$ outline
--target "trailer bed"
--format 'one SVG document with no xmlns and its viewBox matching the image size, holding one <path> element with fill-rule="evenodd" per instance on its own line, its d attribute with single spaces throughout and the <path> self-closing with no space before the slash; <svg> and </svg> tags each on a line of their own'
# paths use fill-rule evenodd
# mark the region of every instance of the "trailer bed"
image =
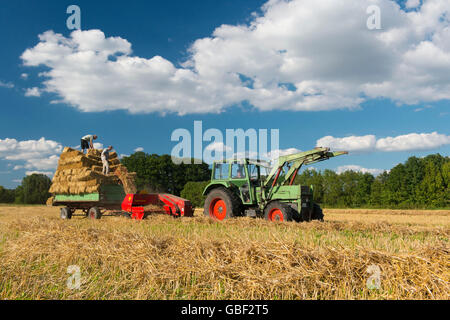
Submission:
<svg viewBox="0 0 450 320">
<path fill-rule="evenodd" d="M 124 191 L 123 186 L 117 185 L 106 185 L 101 187 L 99 193 L 81 194 L 77 195 L 59 194 L 55 194 L 54 199 L 53 206 L 65 206 L 73 210 L 82 209 L 88 209 L 94 207 L 96 207 L 107 210 L 117 210 L 121 208 L 121 205 L 126 195 Z"/>
</svg>

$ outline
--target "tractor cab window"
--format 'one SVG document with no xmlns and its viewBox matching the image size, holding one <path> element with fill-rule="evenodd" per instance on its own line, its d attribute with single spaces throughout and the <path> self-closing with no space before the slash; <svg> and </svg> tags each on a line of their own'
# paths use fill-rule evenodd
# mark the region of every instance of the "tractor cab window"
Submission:
<svg viewBox="0 0 450 320">
<path fill-rule="evenodd" d="M 214 179 L 219 180 L 224 179 L 228 179 L 229 171 L 229 164 L 227 163 L 220 163 L 215 165 Z"/>
<path fill-rule="evenodd" d="M 232 166 L 232 179 L 244 179 L 246 178 L 246 174 L 244 164 L 236 163 L 235 162 Z"/>
<path fill-rule="evenodd" d="M 250 178 L 252 181 L 256 181 L 259 180 L 259 170 L 258 166 L 254 165 L 255 164 L 252 164 L 248 165 L 248 170 L 250 177 Z"/>
</svg>

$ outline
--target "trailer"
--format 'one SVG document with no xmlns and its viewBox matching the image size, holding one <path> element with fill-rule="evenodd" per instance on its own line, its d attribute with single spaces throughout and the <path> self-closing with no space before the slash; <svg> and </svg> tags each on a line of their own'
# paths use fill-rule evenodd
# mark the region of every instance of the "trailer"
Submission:
<svg viewBox="0 0 450 320">
<path fill-rule="evenodd" d="M 193 217 L 193 210 L 190 201 L 170 194 L 126 194 L 122 185 L 102 185 L 98 193 L 74 195 L 58 194 L 54 195 L 53 206 L 61 206 L 60 213 L 61 218 L 67 220 L 75 216 L 82 216 L 96 220 L 101 219 L 102 216 L 122 216 L 137 220 L 143 220 L 151 213 L 160 213 L 167 214 L 174 217 Z M 150 205 L 161 207 L 159 211 L 150 211 L 145 208 Z"/>
</svg>

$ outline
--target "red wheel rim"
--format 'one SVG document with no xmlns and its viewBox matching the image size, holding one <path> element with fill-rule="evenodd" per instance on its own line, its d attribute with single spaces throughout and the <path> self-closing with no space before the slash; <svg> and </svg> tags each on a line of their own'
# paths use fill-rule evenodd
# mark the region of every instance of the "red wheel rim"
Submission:
<svg viewBox="0 0 450 320">
<path fill-rule="evenodd" d="M 95 219 L 95 213 L 92 209 L 91 211 L 90 209 L 89 216 L 91 219 Z"/>
<path fill-rule="evenodd" d="M 277 208 L 273 208 L 269 213 L 268 217 L 270 221 L 284 221 L 284 219 L 283 214 L 281 210 Z"/>
<path fill-rule="evenodd" d="M 209 208 L 210 216 L 215 218 L 221 221 L 225 219 L 226 218 L 227 208 L 225 203 L 222 199 L 218 198 L 215 198 L 211 203 Z"/>
</svg>

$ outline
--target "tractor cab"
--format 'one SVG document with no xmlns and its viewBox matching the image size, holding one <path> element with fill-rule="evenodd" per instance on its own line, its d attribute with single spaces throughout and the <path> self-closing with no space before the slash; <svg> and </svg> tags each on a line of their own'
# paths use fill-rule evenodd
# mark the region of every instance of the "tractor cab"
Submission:
<svg viewBox="0 0 450 320">
<path fill-rule="evenodd" d="M 261 187 L 263 178 L 267 175 L 269 169 L 267 163 L 258 160 L 244 159 L 230 159 L 213 163 L 211 184 L 216 185 L 221 185 L 226 188 L 234 189 L 239 195 L 243 204 L 247 205 L 256 204 L 257 200 L 256 188 Z"/>
</svg>

